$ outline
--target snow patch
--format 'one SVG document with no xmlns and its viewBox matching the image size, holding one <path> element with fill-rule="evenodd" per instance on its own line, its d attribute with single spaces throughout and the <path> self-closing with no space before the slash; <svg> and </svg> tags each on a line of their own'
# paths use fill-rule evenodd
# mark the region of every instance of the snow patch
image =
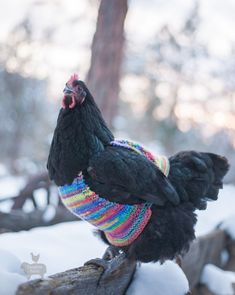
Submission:
<svg viewBox="0 0 235 295">
<path fill-rule="evenodd" d="M 51 205 L 48 205 L 46 208 L 46 209 L 42 217 L 43 221 L 45 222 L 49 222 L 54 218 L 56 213 L 56 209 L 55 206 Z"/>
<path fill-rule="evenodd" d="M 225 220 L 220 226 L 221 229 L 225 230 L 228 235 L 234 240 L 235 240 L 235 216 L 231 216 L 231 217 Z"/>
<path fill-rule="evenodd" d="M 13 253 L 21 262 L 26 262 L 31 263 L 31 257 L 30 253 L 40 254 L 40 263 L 46 264 L 47 270 L 47 275 L 51 275 L 58 272 L 64 271 L 64 270 L 81 266 L 88 260 L 94 258 L 102 256 L 107 246 L 103 242 L 93 235 L 93 227 L 86 222 L 78 221 L 73 222 L 68 222 L 46 227 L 42 227 L 34 228 L 28 231 L 22 231 L 15 233 L 5 233 L 0 235 L 0 242 L 1 248 Z"/>
<path fill-rule="evenodd" d="M 144 294 L 153 295 L 172 295 L 174 292 L 174 295 L 181 295 L 186 294 L 189 290 L 189 286 L 188 281 L 185 275 L 180 267 L 175 263 L 171 261 L 167 261 L 162 265 L 155 263 L 141 264 L 141 266 L 137 268 L 137 270 L 135 274 L 134 279 L 127 292 L 127 295 L 140 295 Z"/>
<path fill-rule="evenodd" d="M 221 253 L 221 260 L 222 266 L 225 266 L 229 260 L 229 252 L 227 250 L 223 250 Z"/>
<path fill-rule="evenodd" d="M 7 176 L 8 172 L 7 168 L 6 167 L 6 166 L 1 163 L 0 164 L 0 177 L 2 177 Z"/>
<path fill-rule="evenodd" d="M 20 177 L 6 176 L 8 177 L 4 177 L 0 178 L 0 198 L 4 198 L 9 197 L 16 196 L 25 184 L 25 179 L 24 177 Z"/>
<path fill-rule="evenodd" d="M 34 198 L 39 208 L 43 209 L 44 208 L 47 206 L 47 191 L 43 188 L 41 188 L 34 191 Z"/>
<path fill-rule="evenodd" d="M 0 249 L 0 268 L 4 269 L 5 271 L 17 273 L 21 273 L 23 274 L 20 267 L 21 263 L 20 259 L 15 255 L 8 251 L 3 249 Z"/>
<path fill-rule="evenodd" d="M 26 278 L 23 276 L 16 273 L 12 273 L 5 271 L 0 268 L 0 289 L 1 295 L 15 295 L 18 286 L 26 281 Z"/>
<path fill-rule="evenodd" d="M 230 295 L 234 294 L 232 284 L 235 283 L 235 272 L 225 271 L 211 264 L 207 264 L 204 268 L 201 277 L 200 282 L 206 285 L 210 291 L 217 295 Z"/>
<path fill-rule="evenodd" d="M 197 210 L 198 220 L 198 221 L 195 228 L 196 230 L 196 236 L 200 236 L 208 233 L 215 229 L 217 225 L 225 220 L 227 220 L 230 216 L 234 216 L 235 198 L 235 186 L 233 185 L 225 185 L 223 189 L 221 190 L 220 191 L 218 199 L 219 200 L 208 202 L 207 209 L 203 211 L 201 211 Z"/>
<path fill-rule="evenodd" d="M 8 197 L 12 197 L 16 196 L 25 184 L 25 178 L 23 177 L 16 177 L 10 176 L 6 176 L 4 177 L 0 177 L 0 199 L 8 198 Z M 11 200 L 9 199 L 9 200 L 1 202 L 0 203 L 0 211 L 3 212 L 7 213 L 10 211 L 13 204 L 13 200 Z M 1 163 L 0 165 L 1 167 Z"/>
<path fill-rule="evenodd" d="M 14 295 L 17 289 L 18 285 L 26 281 L 26 279 L 21 268 L 21 261 L 13 254 L 8 251 L 1 249 L 0 250 L 0 294 L 3 295 Z"/>
</svg>

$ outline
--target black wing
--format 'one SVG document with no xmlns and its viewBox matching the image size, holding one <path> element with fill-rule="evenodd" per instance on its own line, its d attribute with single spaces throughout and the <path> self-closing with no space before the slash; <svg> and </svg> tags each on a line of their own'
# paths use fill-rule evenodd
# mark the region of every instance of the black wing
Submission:
<svg viewBox="0 0 235 295">
<path fill-rule="evenodd" d="M 83 171 L 86 180 L 91 189 L 102 196 L 116 202 L 132 203 L 138 200 L 153 203 L 159 205 L 163 205 L 167 200 L 176 205 L 180 202 L 179 196 L 167 178 L 157 167 L 157 166 L 145 157 L 133 151 L 120 147 L 114 147 L 110 146 L 100 153 L 92 158 L 89 163 L 89 167 L 87 171 Z"/>
</svg>

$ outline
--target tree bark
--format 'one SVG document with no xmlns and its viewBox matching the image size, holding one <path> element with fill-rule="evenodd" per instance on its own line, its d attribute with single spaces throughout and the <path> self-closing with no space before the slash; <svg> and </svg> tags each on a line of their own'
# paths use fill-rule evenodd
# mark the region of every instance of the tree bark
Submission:
<svg viewBox="0 0 235 295">
<path fill-rule="evenodd" d="M 119 93 L 119 84 L 122 60 L 123 53 L 124 39 L 123 33 L 124 29 L 124 23 L 126 16 L 128 7 L 127 4 L 127 0 L 101 0 L 98 16 L 96 31 L 93 38 L 92 47 L 91 63 L 87 78 L 87 84 L 103 114 L 105 119 L 109 126 L 112 126 L 112 121 L 116 112 Z"/>
<path fill-rule="evenodd" d="M 111 265 L 108 269 L 103 272 L 103 269 L 94 265 L 89 265 L 65 271 L 51 276 L 47 279 L 41 280 L 39 279 L 30 281 L 19 286 L 16 295 L 62 295 L 66 294 L 73 295 L 95 295 L 124 295 L 133 277 L 136 266 L 136 262 L 127 260 L 126 258 L 120 255 L 115 264 Z"/>
</svg>

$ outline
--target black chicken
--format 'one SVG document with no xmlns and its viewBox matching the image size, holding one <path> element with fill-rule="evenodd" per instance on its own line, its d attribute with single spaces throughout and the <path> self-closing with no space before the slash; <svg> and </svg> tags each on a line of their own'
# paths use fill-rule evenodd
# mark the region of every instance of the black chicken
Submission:
<svg viewBox="0 0 235 295">
<path fill-rule="evenodd" d="M 196 222 L 196 216 L 194 212 L 197 209 L 205 209 L 207 200 L 217 200 L 219 190 L 223 185 L 222 180 L 229 168 L 226 158 L 210 153 L 204 153 L 192 151 L 181 152 L 169 158 L 170 169 L 168 177 L 149 159 L 133 150 L 110 144 L 114 141 L 114 136 L 107 126 L 91 94 L 85 84 L 74 75 L 67 83 L 64 92 L 64 96 L 51 146 L 47 165 L 50 177 L 58 186 L 71 185 L 80 172 L 86 184 L 91 190 L 105 199 L 120 204 L 150 204 L 151 216 L 147 224 L 137 238 L 129 244 L 115 248 L 122 250 L 128 257 L 132 257 L 139 261 L 144 262 L 172 259 L 177 255 L 188 249 L 190 243 L 194 238 L 194 226 Z M 106 243 L 111 244 L 104 231 L 99 231 L 100 236 Z"/>
</svg>

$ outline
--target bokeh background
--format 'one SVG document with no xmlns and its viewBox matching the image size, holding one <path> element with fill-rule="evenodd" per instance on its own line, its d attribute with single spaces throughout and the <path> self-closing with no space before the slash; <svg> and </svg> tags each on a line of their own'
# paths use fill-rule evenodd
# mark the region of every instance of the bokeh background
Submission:
<svg viewBox="0 0 235 295">
<path fill-rule="evenodd" d="M 116 11 L 116 15 L 110 15 L 111 21 L 121 28 L 119 35 L 123 33 L 123 40 L 113 34 L 108 41 L 97 31 L 96 44 L 107 42 L 107 48 L 111 44 L 121 56 L 118 61 L 113 61 L 112 70 L 114 83 L 118 84 L 119 89 L 114 87 L 107 97 L 99 98 L 101 91 L 110 83 L 104 73 L 106 65 L 105 57 L 100 64 L 103 68 L 93 70 L 90 78 L 88 74 L 92 67 L 91 62 L 95 63 L 97 49 L 92 44 L 97 24 L 99 0 L 79 1 L 8 0 L 0 2 L 0 17 L 1 21 L 0 32 L 0 137 L 1 147 L 0 152 L 1 174 L 24 174 L 34 173 L 45 168 L 49 146 L 61 102 L 62 90 L 71 73 L 77 72 L 80 78 L 90 84 L 94 96 L 103 110 L 104 115 L 118 137 L 128 137 L 159 149 L 169 155 L 183 149 L 192 149 L 214 151 L 226 155 L 232 164 L 235 160 L 234 148 L 235 144 L 235 80 L 234 76 L 235 54 L 234 16 L 235 12 L 235 2 L 231 0 L 222 1 L 218 0 L 191 1 L 175 0 L 170 1 L 154 0 L 130 0 L 126 11 L 127 1 L 119 1 L 120 12 Z M 235 182 L 235 173 L 232 168 L 227 181 Z M 120 23 L 125 21 L 123 31 Z M 92 61 L 92 50 L 95 57 Z M 105 13 L 109 14 L 108 6 Z"/>
</svg>

